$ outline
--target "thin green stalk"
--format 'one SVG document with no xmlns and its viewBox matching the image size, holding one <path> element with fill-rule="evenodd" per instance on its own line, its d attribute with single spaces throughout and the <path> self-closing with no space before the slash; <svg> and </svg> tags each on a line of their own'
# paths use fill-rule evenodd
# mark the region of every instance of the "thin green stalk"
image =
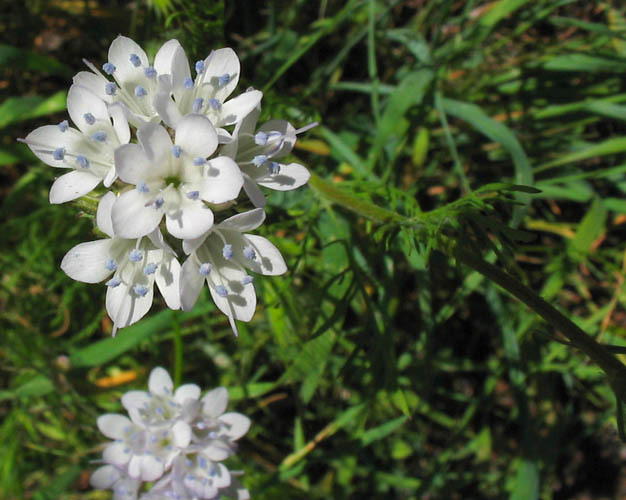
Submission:
<svg viewBox="0 0 626 500">
<path fill-rule="evenodd" d="M 177 311 L 172 310 L 173 345 L 173 377 L 175 386 L 180 386 L 182 379 L 183 349 L 182 333 L 178 316 Z"/>
</svg>

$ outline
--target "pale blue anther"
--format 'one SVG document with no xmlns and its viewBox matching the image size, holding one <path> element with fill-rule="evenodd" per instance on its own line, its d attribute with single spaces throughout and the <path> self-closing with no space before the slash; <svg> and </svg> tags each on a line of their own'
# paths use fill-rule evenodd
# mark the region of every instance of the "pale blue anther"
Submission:
<svg viewBox="0 0 626 500">
<path fill-rule="evenodd" d="M 193 463 L 190 459 L 186 459 L 186 464 L 189 468 L 190 467 L 194 464 Z"/>
<path fill-rule="evenodd" d="M 117 269 L 117 264 L 114 258 L 109 258 L 105 264 L 105 267 L 107 270 L 114 271 Z"/>
<path fill-rule="evenodd" d="M 93 132 L 92 137 L 93 139 L 98 142 L 105 142 L 107 139 L 107 133 L 104 131 L 98 131 L 94 133 Z"/>
<path fill-rule="evenodd" d="M 96 122 L 95 118 L 93 114 L 88 112 L 83 115 L 83 117 L 87 124 L 92 125 Z"/>
<path fill-rule="evenodd" d="M 199 197 L 199 191 L 191 191 L 186 193 L 186 197 L 191 200 L 197 200 Z"/>
<path fill-rule="evenodd" d="M 144 69 L 144 75 L 149 78 L 153 78 L 157 76 L 157 72 L 154 67 L 150 66 Z"/>
<path fill-rule="evenodd" d="M 243 255 L 248 259 L 253 260 L 256 258 L 256 254 L 253 248 L 249 246 L 247 246 L 243 248 Z"/>
<path fill-rule="evenodd" d="M 106 286 L 113 288 L 114 288 L 120 285 L 121 283 L 121 282 L 120 278 L 116 277 L 113 277 L 113 278 L 106 282 Z"/>
<path fill-rule="evenodd" d="M 212 269 L 212 265 L 207 262 L 200 265 L 198 273 L 204 276 L 208 276 L 211 273 Z"/>
<path fill-rule="evenodd" d="M 149 192 L 149 189 L 146 183 L 142 181 L 136 185 L 136 188 L 139 192 L 144 193 L 144 194 Z"/>
<path fill-rule="evenodd" d="M 157 268 L 157 264 L 153 263 L 148 263 L 144 268 L 143 272 L 147 275 L 151 275 L 154 274 Z"/>
<path fill-rule="evenodd" d="M 131 262 L 137 262 L 142 260 L 143 256 L 142 252 L 135 248 L 129 252 L 128 257 Z"/>
<path fill-rule="evenodd" d="M 149 290 L 146 286 L 137 284 L 133 288 L 133 290 L 136 295 L 140 297 L 145 297 L 147 294 Z M 160 410 L 160 408 L 156 411 Z"/>
<path fill-rule="evenodd" d="M 208 437 L 211 439 L 216 439 L 218 437 L 218 433 L 214 431 L 210 431 L 212 432 L 209 432 Z M 213 475 L 213 471 L 212 469 L 212 474 L 210 475 Z"/>
<path fill-rule="evenodd" d="M 251 276 L 245 276 L 241 281 L 243 285 L 247 285 L 253 282 L 253 277 Z"/>
<path fill-rule="evenodd" d="M 130 55 L 129 59 L 132 64 L 136 67 L 138 67 L 141 65 L 141 61 L 138 55 L 133 53 L 133 54 Z"/>
<path fill-rule="evenodd" d="M 228 296 L 228 292 L 225 286 L 221 285 L 217 285 L 215 290 L 219 297 L 226 297 Z"/>
<path fill-rule="evenodd" d="M 265 155 L 257 155 L 252 159 L 252 163 L 257 167 L 260 167 L 268 161 L 268 157 Z"/>
<path fill-rule="evenodd" d="M 64 159 L 65 153 L 65 148 L 61 147 L 62 148 L 57 148 L 57 149 L 53 151 L 52 155 L 54 160 L 60 161 Z"/>
<path fill-rule="evenodd" d="M 162 207 L 164 203 L 164 199 L 162 197 L 158 197 L 155 201 L 154 204 L 156 209 L 160 209 Z"/>
<path fill-rule="evenodd" d="M 203 478 L 201 482 L 203 486 L 204 486 L 208 485 L 209 481 L 208 479 L 204 478 Z"/>
<path fill-rule="evenodd" d="M 174 145 L 172 148 L 172 153 L 174 157 L 179 158 L 182 154 L 183 151 L 181 147 L 177 145 Z"/>
<path fill-rule="evenodd" d="M 275 175 L 279 174 L 280 170 L 280 165 L 276 162 L 271 162 L 268 168 L 271 175 Z"/>
<path fill-rule="evenodd" d="M 102 67 L 103 70 L 106 74 L 111 75 L 115 72 L 116 68 L 115 65 L 109 62 L 105 63 L 104 63 Z"/>
<path fill-rule="evenodd" d="M 195 159 L 194 157 L 193 163 L 194 165 L 199 166 L 204 165 L 206 162 L 205 158 L 200 157 L 196 157 Z"/>
<path fill-rule="evenodd" d="M 260 131 L 255 134 L 254 140 L 256 144 L 260 146 L 265 146 L 267 143 L 268 139 L 268 135 L 266 132 Z"/>
<path fill-rule="evenodd" d="M 230 75 L 228 74 L 224 74 L 219 77 L 218 82 L 219 87 L 221 87 L 229 83 L 230 79 Z"/>
<path fill-rule="evenodd" d="M 164 412 L 163 408 L 159 407 L 157 407 L 156 410 L 157 413 L 161 415 L 164 413 Z"/>
<path fill-rule="evenodd" d="M 198 460 L 198 464 L 202 469 L 206 469 L 208 465 L 207 460 L 203 457 L 199 457 Z"/>
<path fill-rule="evenodd" d="M 203 98 L 196 98 L 193 103 L 192 107 L 192 111 L 195 113 L 197 113 L 202 109 L 204 102 Z"/>
<path fill-rule="evenodd" d="M 228 259 L 232 258 L 233 254 L 233 249 L 231 244 L 225 244 L 223 248 L 222 253 L 223 257 L 228 260 Z"/>
<path fill-rule="evenodd" d="M 76 160 L 77 164 L 82 168 L 86 169 L 90 167 L 90 162 L 84 155 L 81 154 L 77 155 Z"/>
<path fill-rule="evenodd" d="M 134 93 L 136 97 L 143 97 L 147 95 L 147 92 L 145 88 L 139 85 L 135 87 Z"/>
<path fill-rule="evenodd" d="M 194 84 L 194 83 L 191 77 L 185 77 L 184 81 L 183 82 L 183 86 L 185 89 L 189 89 L 193 88 Z"/>
<path fill-rule="evenodd" d="M 198 74 L 199 74 L 203 72 L 205 67 L 204 62 L 203 60 L 200 60 L 195 63 L 195 69 Z"/>
<path fill-rule="evenodd" d="M 212 98 L 208 100 L 209 104 L 213 110 L 218 110 L 221 108 L 221 104 L 220 101 L 214 98 Z"/>
<path fill-rule="evenodd" d="M 69 124 L 67 120 L 62 120 L 58 125 L 58 127 L 61 132 L 65 132 L 69 127 Z"/>
<path fill-rule="evenodd" d="M 105 93 L 110 96 L 114 96 L 116 94 L 117 88 L 116 84 L 112 82 L 109 82 L 105 84 Z"/>
</svg>

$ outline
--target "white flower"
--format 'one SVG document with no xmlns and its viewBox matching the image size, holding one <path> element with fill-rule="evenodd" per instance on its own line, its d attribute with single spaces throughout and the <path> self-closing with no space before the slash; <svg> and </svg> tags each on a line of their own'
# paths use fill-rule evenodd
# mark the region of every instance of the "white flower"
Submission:
<svg viewBox="0 0 626 500">
<path fill-rule="evenodd" d="M 120 179 L 136 187 L 123 193 L 113 207 L 112 217 L 115 233 L 121 237 L 134 238 L 148 234 L 156 229 L 165 214 L 167 231 L 177 238 L 196 238 L 213 226 L 213 213 L 203 202 L 218 204 L 234 200 L 238 195 L 243 184 L 243 179 L 238 167 L 232 159 L 222 156 L 207 160 L 217 147 L 217 135 L 214 128 L 206 117 L 199 115 L 189 115 L 180 120 L 176 128 L 174 145 L 165 127 L 152 123 L 142 126 L 137 133 L 139 144 L 122 145 L 115 153 L 116 165 Z"/>
<path fill-rule="evenodd" d="M 297 134 L 302 133 L 316 126 L 317 122 L 297 130 L 288 122 L 283 120 L 271 120 L 257 129 L 256 125 L 261 109 L 259 105 L 236 126 L 231 141 L 223 146 L 221 154 L 233 158 L 240 167 L 244 178 L 243 188 L 255 207 L 264 207 L 266 200 L 258 185 L 271 189 L 282 191 L 292 190 L 302 186 L 309 180 L 310 174 L 304 166 L 296 163 L 282 163 L 277 161 L 290 153 L 294 146 Z"/>
<path fill-rule="evenodd" d="M 205 60 L 196 62 L 195 66 L 196 78 L 192 79 L 188 61 L 183 48 L 173 52 L 171 78 L 160 80 L 161 88 L 153 103 L 165 123 L 175 128 L 182 117 L 190 113 L 200 113 L 207 116 L 217 129 L 240 122 L 249 112 L 255 108 L 262 98 L 262 93 L 257 90 L 248 91 L 232 99 L 227 100 L 237 85 L 240 75 L 240 62 L 234 51 L 228 47 L 212 51 Z M 219 136 L 225 136 L 224 143 L 228 134 L 222 130 Z"/>
<path fill-rule="evenodd" d="M 117 197 L 112 193 L 108 193 L 101 199 L 97 213 L 97 227 L 111 238 L 82 243 L 76 246 L 69 251 L 62 260 L 61 267 L 66 274 L 75 280 L 88 283 L 98 283 L 113 275 L 107 282 L 106 309 L 114 324 L 114 332 L 137 321 L 146 314 L 152 305 L 153 295 L 153 286 L 155 281 L 168 306 L 173 309 L 180 309 L 179 290 L 180 265 L 172 249 L 166 245 L 158 228 L 147 236 L 132 240 L 118 237 L 113 230 L 111 218 L 111 209 Z"/>
<path fill-rule="evenodd" d="M 216 225 L 207 233 L 199 238 L 183 241 L 183 249 L 189 256 L 183 265 L 180 284 L 181 288 L 181 305 L 183 310 L 191 310 L 197 300 L 205 282 L 208 286 L 212 297 L 218 308 L 227 316 L 236 335 L 237 331 L 234 320 L 249 321 L 253 316 L 256 306 L 256 296 L 251 276 L 247 274 L 246 269 L 266 275 L 280 275 L 287 271 L 285 263 L 279 251 L 270 241 L 263 237 L 244 233 L 260 226 L 265 218 L 265 212 L 261 209 L 254 210 L 233 216 Z"/>
<path fill-rule="evenodd" d="M 92 63 L 84 61 L 93 72 L 80 72 L 74 78 L 74 82 L 85 86 L 108 103 L 121 103 L 126 111 L 130 122 L 136 127 L 151 121 L 161 120 L 152 104 L 158 88 L 158 81 L 161 76 L 170 74 L 175 53 L 182 49 L 178 41 L 174 39 L 168 41 L 158 50 L 152 66 L 143 49 L 131 39 L 120 35 L 111 44 L 108 54 L 108 62 L 102 66 L 102 70 L 113 78 L 114 82 L 109 81 Z"/>
<path fill-rule="evenodd" d="M 113 489 L 113 500 L 136 500 L 141 483 L 140 479 L 132 479 L 123 469 L 107 464 L 97 469 L 92 475 L 90 479 L 90 483 L 93 488 L 100 489 Z"/>
<path fill-rule="evenodd" d="M 117 178 L 114 163 L 114 151 L 119 145 L 128 143 L 130 138 L 130 130 L 122 109 L 118 106 L 107 106 L 103 101 L 85 87 L 78 85 L 72 85 L 68 93 L 67 104 L 70 117 L 78 129 L 69 126 L 66 120 L 57 125 L 49 125 L 38 128 L 29 134 L 24 141 L 38 158 L 51 167 L 71 169 L 72 171 L 59 177 L 52 186 L 50 196 L 50 203 L 61 203 L 75 199 L 90 192 L 102 181 L 107 188 Z"/>
</svg>

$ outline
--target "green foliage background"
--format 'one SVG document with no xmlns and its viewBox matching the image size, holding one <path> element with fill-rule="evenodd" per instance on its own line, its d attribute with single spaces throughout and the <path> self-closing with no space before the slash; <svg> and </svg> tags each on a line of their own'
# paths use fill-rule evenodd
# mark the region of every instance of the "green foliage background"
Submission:
<svg viewBox="0 0 626 500">
<path fill-rule="evenodd" d="M 88 489 L 88 478 L 103 439 L 94 424 L 99 413 L 120 411 L 120 394 L 145 384 L 150 368 L 160 365 L 203 387 L 228 386 L 233 408 L 250 416 L 254 424 L 231 465 L 245 470 L 244 482 L 255 498 L 551 499 L 626 498 L 626 449 L 617 436 L 615 398 L 601 371 L 534 314 L 495 285 L 441 253 L 441 235 L 455 235 L 532 288 L 618 354 L 626 344 L 624 223 L 626 219 L 626 23 L 622 2 L 570 0 L 348 0 L 218 1 L 155 0 L 147 3 L 122 0 L 0 1 L 0 165 L 2 196 L 0 238 L 0 499 L 108 499 L 108 495 Z M 264 118 L 286 118 L 299 127 L 316 120 L 322 124 L 300 140 L 294 156 L 328 184 L 269 196 L 267 235 L 281 250 L 291 268 L 287 276 L 255 279 L 259 302 L 254 319 L 235 338 L 206 293 L 192 313 L 173 314 L 157 299 L 148 317 L 111 340 L 102 287 L 73 282 L 58 269 L 61 258 L 75 243 L 95 239 L 93 217 L 76 206 L 47 204 L 48 191 L 56 173 L 14 141 L 36 127 L 65 119 L 65 95 L 83 57 L 101 65 L 111 40 L 121 31 L 154 53 L 167 38 L 178 37 L 193 62 L 219 46 L 233 46 L 242 60 L 241 90 L 251 86 L 264 90 Z M 366 218 L 354 200 L 372 203 L 421 223 L 405 227 Z M 540 193 L 512 193 L 490 183 L 533 185 Z M 184 361 L 180 366 L 172 355 L 175 331 L 183 335 Z M 350 200 L 334 204 L 323 190 L 330 185 L 335 200 Z"/>
</svg>

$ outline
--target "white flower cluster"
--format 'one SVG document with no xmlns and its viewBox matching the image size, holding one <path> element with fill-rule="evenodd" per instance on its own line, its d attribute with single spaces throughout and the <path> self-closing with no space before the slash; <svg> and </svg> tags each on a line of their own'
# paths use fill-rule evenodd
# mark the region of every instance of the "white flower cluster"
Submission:
<svg viewBox="0 0 626 500">
<path fill-rule="evenodd" d="M 107 282 L 106 309 L 114 324 L 114 332 L 139 320 L 151 307 L 155 281 L 169 308 L 189 310 L 193 307 L 205 282 L 218 308 L 227 315 L 236 335 L 235 320 L 250 321 L 256 309 L 256 296 L 249 271 L 276 276 L 286 271 L 286 264 L 276 247 L 263 237 L 247 233 L 263 223 L 265 198 L 259 186 L 276 190 L 293 190 L 305 184 L 311 176 L 304 166 L 280 161 L 293 149 L 297 135 L 316 124 L 297 130 L 285 120 L 272 120 L 257 128 L 262 92 L 252 89 L 229 99 L 239 80 L 240 62 L 230 47 L 212 51 L 206 59 L 196 62 L 194 79 L 185 52 L 177 40 L 170 40 L 161 47 L 151 63 L 143 49 L 131 39 L 119 35 L 112 43 L 102 72 L 85 60 L 92 72 L 79 72 L 68 92 L 67 105 L 73 128 L 67 120 L 35 129 L 23 140 L 40 160 L 51 166 L 71 170 L 55 180 L 50 192 L 50 203 L 63 203 L 88 194 L 101 183 L 110 190 L 100 200 L 97 212 L 97 227 L 110 238 L 76 245 L 63 259 L 61 267 L 71 278 L 88 283 Z M 243 188 L 255 209 L 217 220 L 215 216 L 233 206 Z M 188 257 L 182 266 L 170 241 Z"/>
<path fill-rule="evenodd" d="M 172 379 L 164 368 L 158 367 L 153 369 L 149 377 L 149 391 L 131 391 L 122 396 L 122 403 L 131 418 L 118 414 L 106 414 L 99 417 L 97 423 L 101 432 L 114 441 L 106 445 L 102 460 L 105 464 L 92 473 L 91 484 L 95 489 L 113 489 L 113 500 L 188 500 L 211 499 L 224 495 L 240 500 L 250 499 L 249 493 L 235 478 L 241 472 L 229 471 L 221 462 L 236 452 L 236 441 L 248 431 L 251 421 L 240 413 L 224 413 L 228 400 L 227 390 L 222 387 L 210 391 L 199 400 L 201 389 L 195 384 L 184 384 L 174 391 Z M 154 483 L 148 492 L 141 492 L 145 482 Z"/>
</svg>

